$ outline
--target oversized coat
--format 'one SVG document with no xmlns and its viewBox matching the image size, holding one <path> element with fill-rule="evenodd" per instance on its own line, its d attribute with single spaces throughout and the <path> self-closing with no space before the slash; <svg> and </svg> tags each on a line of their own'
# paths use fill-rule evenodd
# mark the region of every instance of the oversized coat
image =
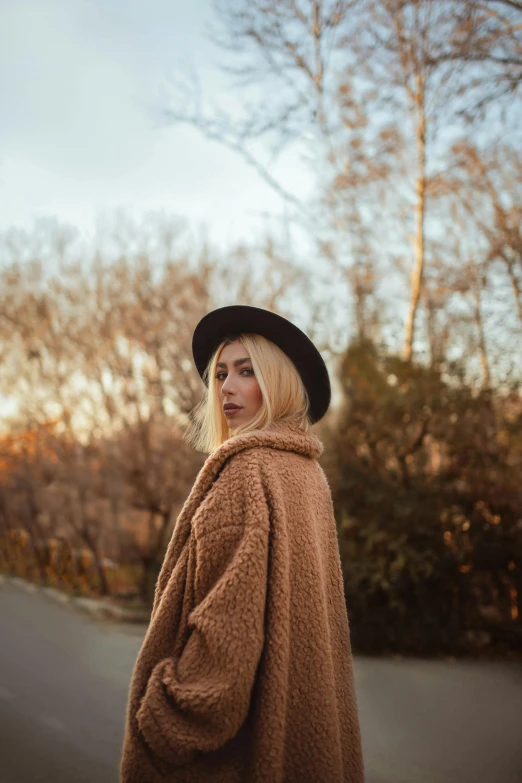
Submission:
<svg viewBox="0 0 522 783">
<path fill-rule="evenodd" d="M 324 448 L 318 439 L 289 421 L 277 421 L 268 429 L 231 437 L 207 458 L 178 517 L 157 582 L 151 618 L 131 679 L 121 762 L 121 783 L 364 783 L 364 772 L 348 620 L 331 495 L 327 479 L 317 460 Z"/>
</svg>

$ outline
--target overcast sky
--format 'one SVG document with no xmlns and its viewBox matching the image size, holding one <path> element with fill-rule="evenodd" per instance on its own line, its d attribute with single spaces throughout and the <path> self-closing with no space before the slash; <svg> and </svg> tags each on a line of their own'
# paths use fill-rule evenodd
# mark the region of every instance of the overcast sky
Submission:
<svg viewBox="0 0 522 783">
<path fill-rule="evenodd" d="M 143 104 L 159 99 L 168 74 L 189 65 L 197 69 L 208 94 L 220 83 L 216 64 L 220 55 L 207 40 L 205 26 L 213 23 L 211 0 L 0 0 L 0 230 L 13 226 L 30 228 L 35 218 L 51 215 L 90 231 L 97 215 L 122 207 L 138 216 L 148 210 L 163 209 L 207 224 L 211 235 L 221 244 L 250 235 L 262 227 L 261 212 L 281 212 L 281 201 L 252 168 L 219 144 L 206 140 L 195 129 L 178 127 L 158 128 Z M 286 186 L 300 194 L 310 183 L 303 164 L 296 155 L 282 160 L 277 170 Z"/>
</svg>

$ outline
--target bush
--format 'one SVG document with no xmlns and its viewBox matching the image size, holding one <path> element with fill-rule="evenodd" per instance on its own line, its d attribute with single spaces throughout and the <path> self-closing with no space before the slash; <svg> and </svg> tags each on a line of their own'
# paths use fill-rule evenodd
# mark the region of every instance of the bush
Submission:
<svg viewBox="0 0 522 783">
<path fill-rule="evenodd" d="M 479 632 L 477 648 L 483 648 L 486 631 L 493 647 L 498 641 L 506 650 L 506 639 L 517 640 L 522 626 L 517 603 L 522 590 L 522 494 L 521 485 L 522 403 L 515 389 L 506 394 L 478 391 L 465 384 L 459 367 L 429 368 L 380 354 L 369 342 L 351 345 L 341 363 L 340 378 L 344 400 L 337 422 L 325 430 L 323 463 L 329 478 L 337 516 L 339 540 L 354 649 L 366 653 L 445 654 L 469 653 L 473 632 Z"/>
</svg>

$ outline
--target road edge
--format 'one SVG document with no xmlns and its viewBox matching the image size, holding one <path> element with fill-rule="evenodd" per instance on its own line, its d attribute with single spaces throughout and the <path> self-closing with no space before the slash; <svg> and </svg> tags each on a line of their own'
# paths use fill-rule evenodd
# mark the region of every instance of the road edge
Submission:
<svg viewBox="0 0 522 783">
<path fill-rule="evenodd" d="M 124 622 L 140 624 L 148 624 L 150 619 L 150 611 L 143 609 L 130 609 L 116 605 L 109 601 L 102 599 L 96 599 L 70 596 L 56 588 L 40 586 L 18 577 L 12 577 L 0 573 L 0 588 L 3 583 L 11 584 L 30 593 L 39 593 L 58 603 L 70 605 L 83 612 L 96 617 L 104 617 Z"/>
</svg>

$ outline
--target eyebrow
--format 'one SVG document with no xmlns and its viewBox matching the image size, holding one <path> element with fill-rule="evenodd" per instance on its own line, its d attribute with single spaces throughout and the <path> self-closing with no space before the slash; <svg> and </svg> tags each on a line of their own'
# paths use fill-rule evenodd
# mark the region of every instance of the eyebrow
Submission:
<svg viewBox="0 0 522 783">
<path fill-rule="evenodd" d="M 250 357 L 243 357 L 245 358 L 241 358 L 234 361 L 233 365 L 237 367 L 247 362 L 251 362 L 251 361 Z M 223 362 L 219 362 L 216 366 L 220 368 L 225 368 L 226 370 L 227 364 Z"/>
</svg>

